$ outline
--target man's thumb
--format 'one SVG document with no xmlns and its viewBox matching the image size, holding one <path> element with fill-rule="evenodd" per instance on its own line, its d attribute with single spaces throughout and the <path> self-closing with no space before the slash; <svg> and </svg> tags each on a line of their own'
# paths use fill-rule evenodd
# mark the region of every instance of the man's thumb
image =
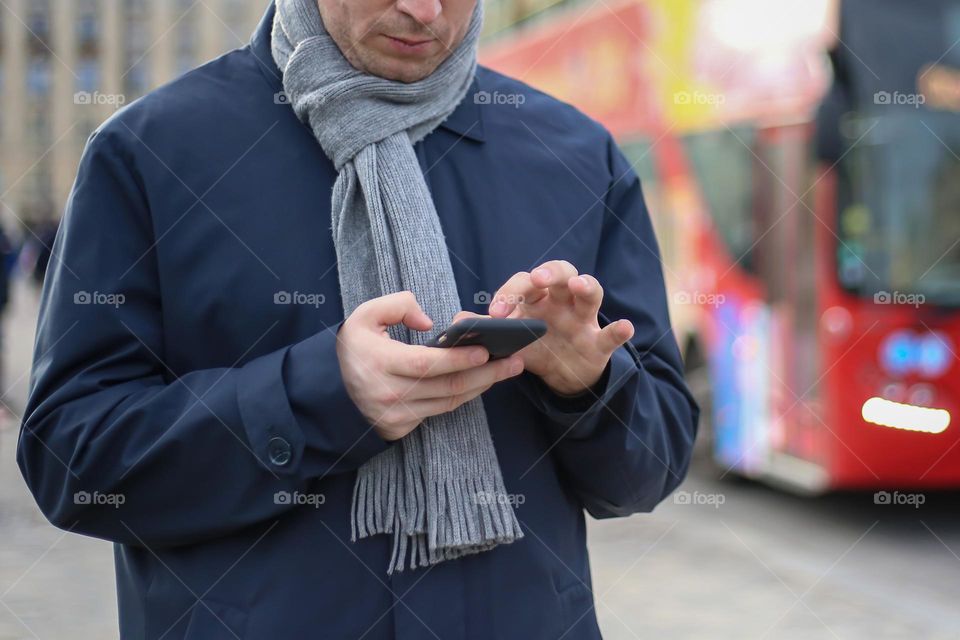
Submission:
<svg viewBox="0 0 960 640">
<path fill-rule="evenodd" d="M 424 331 L 430 329 L 434 323 L 423 311 L 419 305 L 414 294 L 409 291 L 403 291 L 372 299 L 360 307 L 368 307 L 362 310 L 364 320 L 378 329 L 385 329 L 386 327 L 402 323 L 413 330 Z"/>
</svg>

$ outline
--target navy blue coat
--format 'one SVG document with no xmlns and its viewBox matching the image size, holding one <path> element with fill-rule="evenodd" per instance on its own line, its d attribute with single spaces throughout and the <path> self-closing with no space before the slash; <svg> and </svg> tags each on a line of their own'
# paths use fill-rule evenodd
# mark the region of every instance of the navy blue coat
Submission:
<svg viewBox="0 0 960 640">
<path fill-rule="evenodd" d="M 55 526 L 114 542 L 122 639 L 400 639 L 598 638 L 586 544 L 584 509 L 599 519 L 649 511 L 678 485 L 688 465 L 698 412 L 683 382 L 681 360 L 670 328 L 659 254 L 638 178 L 604 129 L 569 106 L 484 67 L 458 109 L 416 148 L 447 237 L 463 309 L 486 313 L 485 292 L 495 292 L 513 273 L 564 258 L 605 286 L 602 322 L 628 317 L 637 329 L 631 345 L 615 352 L 598 400 L 577 405 L 553 395 L 533 373 L 497 385 L 484 395 L 495 447 L 526 536 L 514 544 L 433 567 L 387 576 L 389 535 L 350 542 L 350 504 L 356 468 L 389 446 L 378 437 L 345 392 L 335 353 L 335 334 L 343 319 L 330 226 L 330 200 L 335 171 L 314 138 L 281 97 L 281 80 L 269 50 L 270 7 L 248 46 L 222 56 L 120 110 L 90 136 L 58 236 L 43 295 L 31 388 L 18 449 L 19 466 L 42 511 Z M 473 98 L 479 91 L 524 95 L 522 106 Z"/>
</svg>

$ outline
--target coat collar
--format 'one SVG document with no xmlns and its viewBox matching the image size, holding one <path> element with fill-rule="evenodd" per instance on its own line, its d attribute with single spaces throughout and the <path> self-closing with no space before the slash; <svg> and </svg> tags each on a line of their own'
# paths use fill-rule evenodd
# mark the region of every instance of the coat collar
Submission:
<svg viewBox="0 0 960 640">
<path fill-rule="evenodd" d="M 481 106 L 473 98 L 480 90 L 479 80 L 476 75 L 464 98 L 453 112 L 440 126 L 452 132 L 475 141 L 481 142 L 485 140 Z M 271 2 L 251 38 L 249 47 L 268 83 L 278 92 L 282 90 L 282 74 L 273 59 L 270 42 L 276 3 Z"/>
</svg>

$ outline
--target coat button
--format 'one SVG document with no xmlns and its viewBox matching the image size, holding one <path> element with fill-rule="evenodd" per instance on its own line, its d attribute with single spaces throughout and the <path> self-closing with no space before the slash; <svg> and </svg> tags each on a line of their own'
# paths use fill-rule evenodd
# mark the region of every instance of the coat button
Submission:
<svg viewBox="0 0 960 640">
<path fill-rule="evenodd" d="M 283 466 L 289 463 L 292 457 L 292 452 L 290 444 L 284 438 L 278 437 L 274 437 L 269 441 L 268 446 L 269 459 L 274 465 Z"/>
</svg>

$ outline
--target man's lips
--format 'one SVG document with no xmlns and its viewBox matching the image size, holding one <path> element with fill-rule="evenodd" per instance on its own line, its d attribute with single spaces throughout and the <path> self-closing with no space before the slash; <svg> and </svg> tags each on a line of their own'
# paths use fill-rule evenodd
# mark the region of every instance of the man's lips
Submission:
<svg viewBox="0 0 960 640">
<path fill-rule="evenodd" d="M 394 49 L 403 53 L 419 53 L 425 51 L 436 39 L 410 39 L 391 36 L 383 34 Z"/>
</svg>

